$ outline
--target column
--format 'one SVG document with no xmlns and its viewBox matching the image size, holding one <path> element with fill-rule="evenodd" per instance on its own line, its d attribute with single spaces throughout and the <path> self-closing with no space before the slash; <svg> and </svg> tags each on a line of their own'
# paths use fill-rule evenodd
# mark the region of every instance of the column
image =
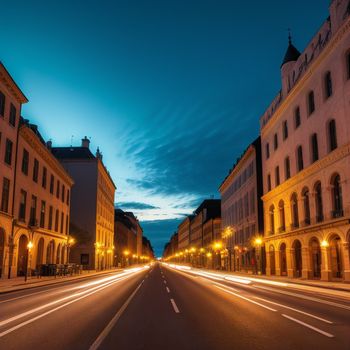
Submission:
<svg viewBox="0 0 350 350">
<path fill-rule="evenodd" d="M 305 279 L 310 279 L 312 271 L 311 266 L 310 251 L 309 247 L 302 247 L 302 278 Z"/>
<path fill-rule="evenodd" d="M 331 267 L 330 256 L 330 248 L 328 247 L 321 247 L 322 260 L 321 269 L 321 280 L 326 281 L 330 281 L 331 279 L 331 270 L 330 265 Z"/>
<path fill-rule="evenodd" d="M 269 276 L 271 275 L 271 260 L 270 262 L 271 257 L 270 252 L 269 252 L 267 247 L 265 245 L 266 255 L 266 275 Z"/>
<path fill-rule="evenodd" d="M 294 249 L 292 248 L 286 248 L 286 252 L 287 268 L 287 275 L 289 278 L 293 278 L 294 276 L 295 267 L 294 256 Z"/>
<path fill-rule="evenodd" d="M 281 276 L 281 266 L 280 251 L 276 249 L 275 252 L 275 268 L 276 276 Z"/>
<path fill-rule="evenodd" d="M 343 257 L 344 275 L 344 279 L 346 282 L 350 282 L 350 246 L 349 242 L 344 242 L 346 243 L 343 243 Z"/>
</svg>

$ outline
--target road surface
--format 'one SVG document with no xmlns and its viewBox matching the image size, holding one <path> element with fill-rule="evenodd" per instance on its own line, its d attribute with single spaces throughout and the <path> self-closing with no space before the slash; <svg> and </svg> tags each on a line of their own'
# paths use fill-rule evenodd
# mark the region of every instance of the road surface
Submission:
<svg viewBox="0 0 350 350">
<path fill-rule="evenodd" d="M 289 286 L 252 283 L 247 284 L 240 279 L 228 281 L 217 275 L 212 275 L 195 270 L 179 269 L 163 264 L 156 264 L 148 268 L 130 269 L 84 280 L 74 281 L 0 295 L 0 349 L 131 349 L 283 349 L 325 349 L 350 350 L 350 300 L 337 296 L 323 296 L 307 290 L 295 290 Z"/>
</svg>

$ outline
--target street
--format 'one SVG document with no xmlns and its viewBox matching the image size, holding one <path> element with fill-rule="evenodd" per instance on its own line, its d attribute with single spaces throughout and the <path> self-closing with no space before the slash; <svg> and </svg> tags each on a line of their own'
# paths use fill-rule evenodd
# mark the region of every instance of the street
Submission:
<svg viewBox="0 0 350 350">
<path fill-rule="evenodd" d="M 350 303 L 343 298 L 316 295 L 307 291 L 292 291 L 282 286 L 269 285 L 223 280 L 218 275 L 160 264 L 149 267 L 136 268 L 104 275 L 84 281 L 71 281 L 61 284 L 0 295 L 0 349 L 7 349 L 180 349 L 280 349 L 283 342 L 283 349 L 305 349 L 315 346 L 319 349 L 350 349 Z"/>
</svg>

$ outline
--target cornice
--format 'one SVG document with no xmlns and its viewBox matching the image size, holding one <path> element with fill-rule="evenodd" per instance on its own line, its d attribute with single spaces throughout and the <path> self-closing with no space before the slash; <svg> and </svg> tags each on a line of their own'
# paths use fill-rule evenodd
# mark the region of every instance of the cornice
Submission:
<svg viewBox="0 0 350 350">
<path fill-rule="evenodd" d="M 260 128 L 260 132 L 262 137 L 268 132 L 277 121 L 282 114 L 288 109 L 294 100 L 295 96 L 301 91 L 309 78 L 313 75 L 315 71 L 326 57 L 332 52 L 335 47 L 345 34 L 349 31 L 350 27 L 350 17 L 349 17 L 338 30 L 330 40 L 330 41 L 310 66 L 307 71 L 300 79 L 295 85 L 286 97 L 277 108 L 275 112 L 271 118 L 267 122 L 264 126 Z"/>
<path fill-rule="evenodd" d="M 262 200 L 265 202 L 270 200 L 277 196 L 281 195 L 283 192 L 296 185 L 300 182 L 305 180 L 316 173 L 322 171 L 337 161 L 349 155 L 350 153 L 350 142 L 333 151 L 318 161 L 312 164 L 302 171 L 301 171 L 294 176 L 284 182 L 280 185 L 269 192 L 262 196 Z"/>
<path fill-rule="evenodd" d="M 220 186 L 219 189 L 220 192 L 225 191 L 231 184 L 233 180 L 237 174 L 243 167 L 246 163 L 249 158 L 253 153 L 255 151 L 255 147 L 251 144 L 233 169 L 227 177 Z"/>
<path fill-rule="evenodd" d="M 23 104 L 28 102 L 28 100 L 26 97 L 17 85 L 9 73 L 6 69 L 4 65 L 0 62 L 0 79 L 19 103 Z"/>
<path fill-rule="evenodd" d="M 19 136 L 23 138 L 40 157 L 45 160 L 50 167 L 58 173 L 63 180 L 71 186 L 75 183 L 72 178 L 71 178 L 63 167 L 50 151 L 46 148 L 31 129 L 25 125 L 21 125 L 19 133 Z"/>
</svg>

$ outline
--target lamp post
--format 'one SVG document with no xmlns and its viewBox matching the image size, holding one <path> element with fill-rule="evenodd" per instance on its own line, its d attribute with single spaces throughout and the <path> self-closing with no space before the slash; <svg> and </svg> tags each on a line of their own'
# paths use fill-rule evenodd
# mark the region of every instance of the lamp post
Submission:
<svg viewBox="0 0 350 350">
<path fill-rule="evenodd" d="M 263 242 L 262 238 L 261 237 L 257 237 L 254 242 L 256 247 L 257 247 L 258 251 L 258 269 L 258 274 L 261 275 L 262 273 L 262 254 L 261 250 Z"/>
<path fill-rule="evenodd" d="M 28 264 L 30 267 L 30 259 L 29 259 L 31 255 L 31 251 L 33 247 L 33 242 L 31 241 L 29 241 L 27 245 L 26 263 L 25 278 L 25 282 L 27 281 L 28 273 Z"/>
<path fill-rule="evenodd" d="M 70 260 L 70 249 L 73 244 L 74 246 L 75 240 L 73 237 L 68 237 L 67 242 L 67 264 L 69 264 Z"/>
<path fill-rule="evenodd" d="M 221 248 L 222 250 L 222 243 L 220 242 L 214 242 L 213 247 L 213 248 L 217 262 L 216 262 L 218 265 L 221 270 L 221 259 L 219 255 L 220 253 Z"/>
</svg>

